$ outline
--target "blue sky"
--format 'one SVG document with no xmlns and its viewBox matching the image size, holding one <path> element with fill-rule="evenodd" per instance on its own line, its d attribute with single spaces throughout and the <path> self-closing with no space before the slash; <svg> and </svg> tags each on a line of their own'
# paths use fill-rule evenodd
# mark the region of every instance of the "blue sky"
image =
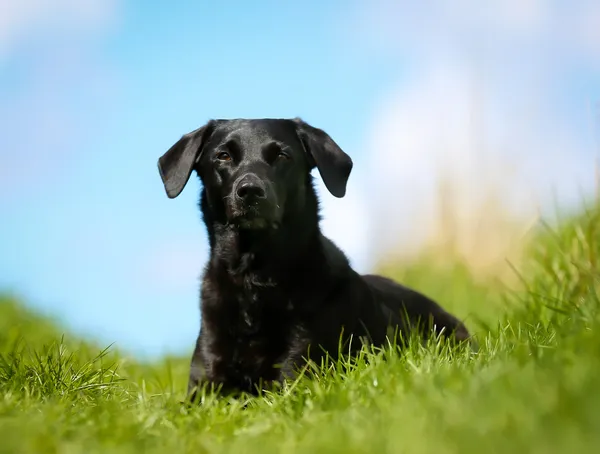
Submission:
<svg viewBox="0 0 600 454">
<path fill-rule="evenodd" d="M 426 185 L 408 191 L 405 182 L 426 182 L 442 151 L 451 169 L 463 180 L 482 174 L 451 163 L 474 161 L 472 156 L 462 154 L 468 139 L 459 133 L 469 128 L 468 86 L 473 67 L 483 68 L 488 155 L 501 159 L 517 156 L 526 177 L 521 185 L 511 181 L 512 192 L 559 185 L 568 203 L 580 187 L 589 190 L 593 179 L 589 172 L 596 148 L 594 106 L 600 100 L 597 33 L 600 28 L 600 9 L 591 2 L 575 2 L 570 16 L 550 1 L 547 8 L 525 9 L 516 2 L 495 2 L 497 14 L 491 19 L 471 1 L 451 13 L 437 0 L 427 6 L 381 0 L 371 3 L 340 1 L 177 2 L 32 0 L 9 1 L 8 13 L 0 22 L 0 153 L 0 287 L 24 297 L 31 306 L 60 317 L 73 329 L 145 356 L 190 350 L 198 327 L 198 278 L 207 255 L 204 230 L 196 204 L 199 184 L 194 180 L 176 200 L 166 198 L 156 167 L 157 158 L 183 134 L 212 118 L 247 117 L 301 117 L 326 130 L 356 161 L 347 199 L 337 200 L 324 193 L 325 230 L 346 250 L 359 270 L 367 270 L 378 247 L 389 247 L 392 236 L 414 244 L 407 228 L 429 220 L 413 215 L 433 189 Z M 388 194 L 398 206 L 391 219 L 383 219 L 380 204 L 389 205 Z M 485 37 L 474 66 L 467 45 Z M 379 204 L 366 203 L 369 194 L 382 194 Z M 504 145 L 518 141 L 512 156 Z M 525 123 L 514 120 L 525 111 Z M 369 238 L 383 239 L 372 247 Z"/>
</svg>

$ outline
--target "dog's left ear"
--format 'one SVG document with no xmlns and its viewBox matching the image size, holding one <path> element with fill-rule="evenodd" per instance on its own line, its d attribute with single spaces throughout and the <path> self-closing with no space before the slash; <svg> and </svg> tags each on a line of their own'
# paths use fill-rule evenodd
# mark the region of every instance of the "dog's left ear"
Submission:
<svg viewBox="0 0 600 454">
<path fill-rule="evenodd" d="M 188 181 L 197 160 L 201 154 L 204 145 L 212 133 L 216 122 L 212 120 L 200 128 L 182 136 L 180 140 L 173 145 L 168 151 L 159 158 L 158 163 L 159 172 L 167 194 L 169 198 L 175 198 L 181 193 Z"/>
<path fill-rule="evenodd" d="M 311 162 L 311 168 L 316 166 L 329 192 L 336 197 L 340 198 L 344 197 L 346 190 L 346 185 L 353 166 L 352 160 L 335 142 L 327 133 L 308 124 L 299 118 L 292 119 L 296 125 L 296 130 L 299 137 Z"/>
</svg>

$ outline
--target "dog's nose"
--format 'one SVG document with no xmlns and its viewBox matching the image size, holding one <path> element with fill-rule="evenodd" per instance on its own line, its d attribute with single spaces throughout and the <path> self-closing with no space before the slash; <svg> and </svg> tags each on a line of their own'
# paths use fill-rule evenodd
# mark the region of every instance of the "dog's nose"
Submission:
<svg viewBox="0 0 600 454">
<path fill-rule="evenodd" d="M 236 195 L 240 198 L 245 200 L 252 198 L 266 198 L 266 192 L 264 186 L 260 180 L 256 176 L 246 175 L 238 182 L 236 190 Z"/>
</svg>

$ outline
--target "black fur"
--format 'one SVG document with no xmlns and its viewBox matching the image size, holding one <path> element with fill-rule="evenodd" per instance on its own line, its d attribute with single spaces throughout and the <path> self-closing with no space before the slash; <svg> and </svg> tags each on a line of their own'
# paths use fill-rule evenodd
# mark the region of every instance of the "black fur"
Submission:
<svg viewBox="0 0 600 454">
<path fill-rule="evenodd" d="M 329 191 L 337 197 L 343 197 L 353 162 L 326 133 L 298 119 L 273 119 L 251 120 L 212 120 L 201 128 L 186 135 L 159 159 L 159 168 L 168 196 L 174 198 L 182 191 L 192 171 L 196 170 L 203 183 L 200 205 L 210 244 L 210 257 L 204 273 L 201 294 L 201 327 L 192 360 L 188 391 L 192 399 L 199 384 L 206 383 L 222 386 L 224 391 L 244 391 L 252 393 L 269 382 L 280 382 L 304 364 L 307 357 L 318 362 L 327 351 L 331 358 L 337 357 L 340 341 L 348 343 L 351 335 L 354 340 L 350 347 L 353 351 L 361 347 L 361 337 L 378 346 L 385 345 L 390 329 L 405 332 L 420 322 L 431 322 L 436 333 L 444 331 L 455 339 L 466 340 L 470 335 L 462 323 L 426 296 L 381 276 L 357 274 L 351 267 L 344 253 L 322 234 L 319 228 L 318 202 L 313 186 L 310 170 L 316 166 Z"/>
</svg>

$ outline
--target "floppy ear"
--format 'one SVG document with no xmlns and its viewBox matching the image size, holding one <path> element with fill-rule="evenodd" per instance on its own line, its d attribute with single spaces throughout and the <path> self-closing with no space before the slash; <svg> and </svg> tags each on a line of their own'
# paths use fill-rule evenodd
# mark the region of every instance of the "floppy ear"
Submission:
<svg viewBox="0 0 600 454">
<path fill-rule="evenodd" d="M 214 128 L 215 123 L 212 119 L 204 126 L 185 135 L 177 142 L 163 155 L 158 159 L 158 169 L 167 194 L 169 198 L 175 198 L 181 193 L 188 181 L 194 166 L 201 154 L 202 149 Z"/>
<path fill-rule="evenodd" d="M 303 145 L 311 163 L 311 168 L 316 166 L 329 192 L 336 197 L 340 198 L 344 197 L 346 190 L 346 185 L 353 166 L 352 160 L 333 140 L 329 135 L 322 130 L 311 126 L 299 118 L 292 120 L 295 122 L 297 133 Z"/>
</svg>

